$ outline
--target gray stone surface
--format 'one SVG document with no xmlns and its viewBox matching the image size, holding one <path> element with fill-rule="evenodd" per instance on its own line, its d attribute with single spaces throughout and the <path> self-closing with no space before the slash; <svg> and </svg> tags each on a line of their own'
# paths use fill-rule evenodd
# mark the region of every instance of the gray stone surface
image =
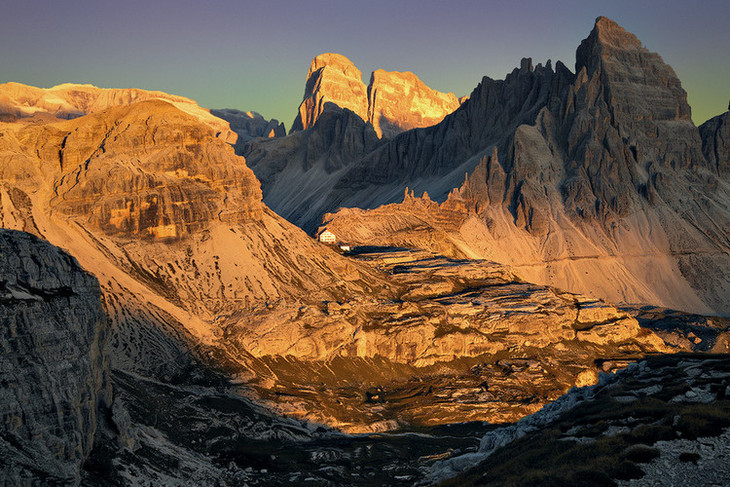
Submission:
<svg viewBox="0 0 730 487">
<path fill-rule="evenodd" d="M 703 151 L 708 161 L 715 169 L 719 175 L 726 177 L 730 174 L 730 111 L 715 117 L 702 124 L 699 128 L 702 139 Z"/>
<path fill-rule="evenodd" d="M 73 257 L 30 234 L 9 230 L 0 230 L 0 358 L 0 483 L 7 485 L 36 484 L 32 482 L 77 482 L 82 465 L 92 448 L 99 408 L 110 400 L 110 390 L 106 385 L 106 366 L 102 353 L 106 323 L 101 307 L 99 285 L 95 278 L 83 271 Z"/>
</svg>

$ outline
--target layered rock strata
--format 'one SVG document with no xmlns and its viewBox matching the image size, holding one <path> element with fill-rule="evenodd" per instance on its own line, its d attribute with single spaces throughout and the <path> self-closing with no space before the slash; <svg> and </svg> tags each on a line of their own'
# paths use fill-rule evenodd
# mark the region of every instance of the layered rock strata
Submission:
<svg viewBox="0 0 730 487">
<path fill-rule="evenodd" d="M 92 449 L 101 409 L 109 407 L 111 398 L 106 360 L 103 354 L 107 324 L 100 302 L 101 293 L 97 280 L 83 270 L 72 256 L 33 236 L 22 232 L 2 229 L 0 233 L 0 390 L 0 482 L 9 485 L 23 485 L 79 483 L 81 470 Z"/>
<path fill-rule="evenodd" d="M 725 178 L 730 172 L 730 111 L 715 117 L 702 124 L 699 128 L 702 140 L 703 151 L 709 163 L 713 166 L 718 174 Z"/>
<path fill-rule="evenodd" d="M 0 140 L 1 220 L 4 227 L 27 230 L 69 250 L 102 284 L 106 308 L 112 320 L 113 365 L 140 373 L 173 377 L 184 373 L 201 343 L 211 344 L 221 332 L 214 324 L 217 316 L 271 299 L 312 300 L 331 299 L 367 288 L 376 293 L 383 289 L 376 275 L 319 246 L 302 232 L 280 218 L 262 204 L 258 181 L 229 145 L 208 126 L 164 100 L 153 100 L 112 108 L 67 121 L 34 118 L 3 124 Z"/>
<path fill-rule="evenodd" d="M 614 370 L 647 353 L 692 349 L 681 344 L 668 346 L 652 332 L 641 328 L 633 316 L 601 301 L 519 281 L 507 268 L 490 262 L 448 259 L 421 251 L 378 249 L 362 254 L 357 258 L 385 272 L 396 294 L 391 301 L 375 300 L 361 296 L 309 306 L 278 304 L 266 311 L 254 310 L 233 314 L 222 326 L 232 347 L 249 355 L 248 364 L 257 373 L 253 383 L 270 406 L 282 412 L 333 425 L 348 432 L 373 432 L 417 425 L 431 425 L 468 421 L 510 422 L 523 417 L 563 394 L 574 385 L 593 384 L 599 372 Z"/>
</svg>

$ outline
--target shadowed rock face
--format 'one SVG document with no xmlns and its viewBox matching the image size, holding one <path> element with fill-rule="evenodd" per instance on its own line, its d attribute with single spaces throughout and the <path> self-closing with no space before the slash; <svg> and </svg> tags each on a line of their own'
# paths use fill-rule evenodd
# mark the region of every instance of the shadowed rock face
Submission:
<svg viewBox="0 0 730 487">
<path fill-rule="evenodd" d="M 730 361 L 727 355 L 682 355 L 651 357 L 615 375 L 602 377 L 597 386 L 574 390 L 541 411 L 514 424 L 494 429 L 485 435 L 477 452 L 434 463 L 427 477 L 431 482 L 446 486 L 497 485 L 586 485 L 600 482 L 606 485 L 658 485 L 724 485 L 730 481 L 730 473 L 726 467 L 730 420 L 727 383 L 730 379 Z"/>
<path fill-rule="evenodd" d="M 333 186 L 349 171 L 349 166 L 361 160 L 386 143 L 388 138 L 413 128 L 437 124 L 460 105 L 461 101 L 451 93 L 445 94 L 429 88 L 413 73 L 387 72 L 381 69 L 373 72 L 367 89 L 362 81 L 360 71 L 346 58 L 338 54 L 327 53 L 316 57 L 312 62 L 308 75 L 304 97 L 289 137 L 272 140 L 254 140 L 244 146 L 236 145 L 237 153 L 245 156 L 248 163 L 262 183 L 265 203 L 278 214 L 311 233 L 319 222 L 323 209 L 332 207 Z M 367 200 L 384 199 L 379 191 L 374 195 L 369 195 Z M 364 200 L 356 204 L 369 204 Z"/>
<path fill-rule="evenodd" d="M 81 467 L 92 449 L 100 408 L 110 405 L 111 391 L 106 380 L 106 359 L 102 356 L 107 324 L 101 307 L 99 283 L 81 269 L 75 259 L 44 241 L 26 233 L 2 229 L 0 233 L 0 370 L 0 480 L 9 485 L 31 485 L 31 479 L 42 479 L 50 483 L 79 481 Z"/>
<path fill-rule="evenodd" d="M 423 205 L 386 206 L 367 215 L 345 209 L 329 225 L 336 234 L 355 243 L 386 243 L 421 247 L 456 255 L 477 256 L 509 264 L 525 279 L 606 298 L 615 302 L 643 302 L 704 313 L 730 313 L 727 297 L 730 293 L 730 189 L 726 178 L 719 177 L 724 148 L 722 118 L 707 123 L 701 134 L 690 120 L 686 96 L 673 70 L 614 22 L 599 17 L 592 32 L 578 49 L 575 75 L 561 64 L 534 67 L 527 59 L 503 81 L 484 79 L 463 106 L 435 127 L 406 132 L 365 157 L 340 178 L 323 207 L 348 206 L 375 206 L 409 185 L 417 191 L 427 190 L 440 206 L 425 198 Z"/>
<path fill-rule="evenodd" d="M 269 139 L 269 138 L 282 137 L 286 135 L 284 123 L 279 123 L 277 119 L 267 120 L 260 114 L 255 112 L 245 112 L 233 109 L 213 109 L 210 114 L 229 122 L 231 128 L 238 136 L 234 147 L 237 153 L 242 152 L 244 146 L 253 139 L 261 137 Z"/>
<path fill-rule="evenodd" d="M 722 177 L 726 178 L 730 171 L 730 111 L 706 121 L 699 128 L 702 140 L 703 151 L 709 163 L 714 166 L 717 173 Z"/>
<path fill-rule="evenodd" d="M 29 229 L 72 252 L 101 281 L 105 308 L 111 320 L 111 364 L 114 369 L 176 383 L 194 380 L 197 362 L 212 364 L 245 381 L 275 409 L 357 432 L 457 420 L 467 409 L 471 419 L 518 417 L 574 384 L 577 372 L 593 368 L 592 359 L 614 354 L 625 341 L 631 354 L 662 348 L 654 335 L 639 335 L 637 322 L 606 306 L 609 314 L 597 320 L 610 327 L 621 345 L 599 332 L 589 339 L 588 327 L 574 328 L 577 305 L 540 286 L 523 285 L 501 267 L 416 256 L 412 267 L 393 269 L 371 260 L 347 258 L 318 243 L 271 212 L 260 200 L 258 183 L 241 158 L 207 126 L 161 99 L 115 107 L 69 121 L 26 119 L 3 125 L 0 146 L 2 225 Z M 566 371 L 543 378 L 550 392 L 527 404 L 521 399 L 535 392 L 513 393 L 510 378 L 503 394 L 492 388 L 495 399 L 487 409 L 473 407 L 483 376 L 469 372 L 470 366 L 488 362 L 490 372 L 498 360 L 522 354 L 520 343 L 546 343 L 540 332 L 544 324 L 558 339 L 580 344 Z M 299 132 L 292 137 L 305 137 L 314 152 L 326 150 L 351 125 L 356 135 L 366 124 L 353 113 L 337 108 L 320 116 L 313 131 Z M 430 386 L 438 395 L 404 394 L 400 390 L 403 377 L 426 378 L 438 372 Z M 367 398 L 365 388 L 390 390 L 386 406 Z M 434 396 L 455 404 L 434 415 Z M 327 387 L 313 395 L 310 388 L 324 376 Z M 537 310 L 545 310 L 547 320 L 528 318 Z M 335 360 L 344 375 L 328 376 Z M 370 127 L 366 144 L 380 142 Z M 335 402 L 348 393 L 348 408 Z M 452 364 L 446 373 L 439 372 L 440 362 Z M 351 124 L 340 126 L 343 114 L 351 119 Z M 497 285 L 476 292 L 496 279 Z"/>
</svg>

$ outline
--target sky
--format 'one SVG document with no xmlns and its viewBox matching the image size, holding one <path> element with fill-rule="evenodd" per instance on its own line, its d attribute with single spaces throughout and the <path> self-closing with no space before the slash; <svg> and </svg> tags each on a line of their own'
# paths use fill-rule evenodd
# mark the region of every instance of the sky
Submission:
<svg viewBox="0 0 730 487">
<path fill-rule="evenodd" d="M 324 52 L 337 52 L 346 56 L 361 70 L 366 84 L 373 69 L 414 72 L 430 87 L 460 96 L 469 94 L 484 75 L 500 80 L 526 57 L 532 57 L 534 64 L 560 60 L 573 70 L 577 45 L 589 34 L 597 15 L 607 16 L 637 36 L 647 48 L 660 54 L 676 71 L 688 95 L 696 125 L 727 110 L 730 93 L 730 0 L 639 0 L 563 0 L 556 2 L 541 0 L 387 0 L 307 0 L 303 1 L 191 0 L 3 0 L 0 9 L 0 82 L 14 81 L 46 88 L 66 82 L 87 83 L 106 88 L 137 88 L 157 90 L 193 98 L 203 107 L 253 110 L 291 126 L 303 94 L 307 70 L 313 57 Z"/>
</svg>

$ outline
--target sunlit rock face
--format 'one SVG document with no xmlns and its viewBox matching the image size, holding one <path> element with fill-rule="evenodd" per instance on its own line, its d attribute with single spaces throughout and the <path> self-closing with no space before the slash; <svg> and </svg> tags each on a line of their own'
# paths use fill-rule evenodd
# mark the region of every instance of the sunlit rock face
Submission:
<svg viewBox="0 0 730 487">
<path fill-rule="evenodd" d="M 367 90 L 362 80 L 362 74 L 352 62 L 344 56 L 334 53 L 326 53 L 313 58 L 307 76 L 304 98 L 299 108 L 299 112 L 291 128 L 291 132 L 303 130 L 312 127 L 324 110 L 327 103 L 333 103 L 342 108 L 349 109 L 361 118 L 367 120 L 368 109 L 367 102 Z"/>
<path fill-rule="evenodd" d="M 511 422 L 533 412 L 577 384 L 586 385 L 595 381 L 599 373 L 622 367 L 630 359 L 657 352 L 673 352 L 682 348 L 667 345 L 653 332 L 642 328 L 634 317 L 605 302 L 521 281 L 505 267 L 492 262 L 448 259 L 428 252 L 393 248 L 362 253 L 355 258 L 384 272 L 395 295 L 386 301 L 362 295 L 306 306 L 281 303 L 268 309 L 234 313 L 222 324 L 232 347 L 248 354 L 256 377 L 251 383 L 272 407 L 313 421 L 326 423 L 348 432 L 374 432 L 415 425 L 432 425 L 468 421 Z"/>
<path fill-rule="evenodd" d="M 71 120 L 32 117 L 2 124 L 0 142 L 0 194 L 2 226 L 32 232 L 68 250 L 101 281 L 107 312 L 112 320 L 113 366 L 147 375 L 176 376 L 188 367 L 200 343 L 211 344 L 221 332 L 213 323 L 221 314 L 255 306 L 262 301 L 280 299 L 314 301 L 332 299 L 367 288 L 376 292 L 381 287 L 375 273 L 352 264 L 331 250 L 318 245 L 301 231 L 274 214 L 261 201 L 260 185 L 241 157 L 206 124 L 165 101 L 153 100 L 110 108 Z"/>
<path fill-rule="evenodd" d="M 108 373 L 102 352 L 108 325 L 101 306 L 98 281 L 81 269 L 76 260 L 61 250 L 27 233 L 2 229 L 0 235 L 0 364 L 0 480 L 6 485 L 36 485 L 40 478 L 51 484 L 78 483 L 82 465 L 92 449 L 100 409 L 110 405 L 111 391 L 105 377 Z"/>
<path fill-rule="evenodd" d="M 308 72 L 304 98 L 299 108 L 299 112 L 292 128 L 292 132 L 311 128 L 326 108 L 326 103 L 331 103 L 341 108 L 350 110 L 362 119 L 373 126 L 378 137 L 390 138 L 402 132 L 413 128 L 430 126 L 439 122 L 448 114 L 458 108 L 461 102 L 453 93 L 442 93 L 427 86 L 412 72 L 389 72 L 379 69 L 373 72 L 367 88 L 362 81 L 362 74 L 349 59 L 339 54 L 325 53 L 314 58 Z"/>
<path fill-rule="evenodd" d="M 62 127 L 67 133 L 53 142 L 58 148 L 58 164 L 64 174 L 54 183 L 54 197 L 51 202 L 52 209 L 70 217 L 89 218 L 91 226 L 100 228 L 107 234 L 131 235 L 155 239 L 166 238 L 180 238 L 206 228 L 213 220 L 244 221 L 260 211 L 260 192 L 256 179 L 243 162 L 232 159 L 226 144 L 213 138 L 209 129 L 165 101 L 151 101 L 110 110 L 79 122 L 68 122 Z"/>
<path fill-rule="evenodd" d="M 391 138 L 400 133 L 414 128 L 431 126 L 440 122 L 447 115 L 460 106 L 460 100 L 452 93 L 442 93 L 428 87 L 414 74 L 410 72 L 389 72 L 379 69 L 372 73 L 368 89 L 368 120 L 373 126 L 379 137 Z"/>
<path fill-rule="evenodd" d="M 236 140 L 236 134 L 231 131 L 227 123 L 213 115 L 206 109 L 200 107 L 194 101 L 187 98 L 162 92 L 136 89 L 105 89 L 92 86 L 67 83 L 46 89 L 11 82 L 0 84 L 0 121 L 10 121 L 43 114 L 62 119 L 71 119 L 117 106 L 125 106 L 137 102 L 151 100 L 164 100 L 172 104 L 182 111 L 191 115 L 215 130 L 217 136 L 233 144 Z"/>
<path fill-rule="evenodd" d="M 511 272 L 496 264 L 457 262 L 422 253 L 355 259 L 340 255 L 274 214 L 262 203 L 258 182 L 243 160 L 211 127 L 162 99 L 113 107 L 67 121 L 45 116 L 20 119 L 0 126 L 1 213 L 3 226 L 29 230 L 66 249 L 100 280 L 104 307 L 110 319 L 109 360 L 114 371 L 176 383 L 200 380 L 200 363 L 222 369 L 242 381 L 274 410 L 353 431 L 377 431 L 418 424 L 437 424 L 466 418 L 500 420 L 520 417 L 574 385 L 578 373 L 595 367 L 592 361 L 619 353 L 640 354 L 665 348 L 653 335 L 640 332 L 636 321 L 605 304 L 608 315 L 596 317 L 603 329 L 593 322 L 574 325 L 580 309 L 594 302 L 517 281 Z M 373 129 L 352 111 L 335 108 L 320 115 L 313 128 L 292 135 L 306 139 L 313 153 L 329 150 L 348 129 L 355 135 L 368 131 L 362 147 L 381 143 Z M 562 354 L 563 366 L 528 367 L 506 375 L 490 388 L 492 400 L 477 409 L 485 375 L 504 369 L 498 362 L 556 343 L 576 343 L 578 354 Z M 427 380 L 436 394 L 401 395 L 404 379 Z M 514 392 L 520 381 L 539 372 L 545 391 Z M 485 374 L 470 371 L 477 364 Z M 392 257 L 403 260 L 393 268 Z M 333 366 L 343 373 L 332 376 Z M 382 394 L 390 397 L 383 407 Z"/>
</svg>

